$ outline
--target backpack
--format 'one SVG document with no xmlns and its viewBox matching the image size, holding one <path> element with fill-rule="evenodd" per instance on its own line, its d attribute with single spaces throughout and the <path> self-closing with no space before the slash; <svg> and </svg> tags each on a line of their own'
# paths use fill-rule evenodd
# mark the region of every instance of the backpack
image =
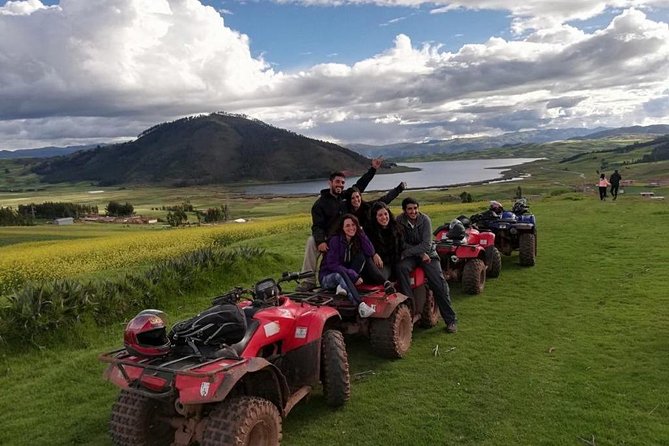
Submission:
<svg viewBox="0 0 669 446">
<path fill-rule="evenodd" d="M 215 305 L 191 318 L 175 324 L 169 334 L 169 338 L 174 345 L 187 345 L 194 349 L 198 347 L 207 346 L 217 348 L 234 344 L 242 340 L 247 328 L 246 318 L 240 308 L 232 303 Z"/>
</svg>

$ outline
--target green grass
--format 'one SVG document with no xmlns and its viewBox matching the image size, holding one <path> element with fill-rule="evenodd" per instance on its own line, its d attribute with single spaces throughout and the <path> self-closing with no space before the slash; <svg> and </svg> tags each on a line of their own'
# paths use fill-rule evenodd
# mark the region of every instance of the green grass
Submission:
<svg viewBox="0 0 669 446">
<path fill-rule="evenodd" d="M 430 330 L 415 330 L 412 348 L 404 360 L 390 361 L 375 357 L 364 337 L 347 339 L 352 374 L 362 373 L 360 379 L 353 379 L 351 402 L 339 411 L 327 408 L 319 392 L 295 408 L 284 422 L 284 445 L 424 445 L 582 445 L 594 438 L 597 445 L 663 445 L 669 437 L 669 343 L 669 322 L 666 284 L 669 280 L 669 241 L 661 235 L 669 214 L 667 203 L 625 195 L 615 202 L 597 200 L 593 192 L 573 193 L 530 201 L 539 223 L 539 252 L 535 268 L 520 268 L 516 255 L 504 257 L 501 278 L 489 280 L 482 296 L 465 296 L 457 283 L 450 287 L 460 323 L 457 335 L 444 334 L 442 323 Z M 0 444 L 108 445 L 107 422 L 117 390 L 100 378 L 103 368 L 96 360 L 96 354 L 121 344 L 122 323 L 111 327 L 82 326 L 45 349 L 20 351 L 0 346 L 0 407 L 10 408 L 11 416 L 0 417 Z M 195 293 L 174 297 L 166 309 L 173 322 L 205 308 L 209 296 L 237 284 L 248 284 L 257 279 L 300 267 L 305 234 L 295 233 L 258 238 L 244 244 L 263 246 L 277 255 L 235 270 L 215 274 Z M 444 204 L 429 208 L 434 224 L 481 209 L 483 202 L 468 204 Z M 516 185 L 495 188 L 478 186 L 478 197 L 505 197 Z M 428 202 L 447 201 L 445 192 L 431 191 L 422 196 Z M 440 354 L 432 353 L 438 344 Z"/>
</svg>

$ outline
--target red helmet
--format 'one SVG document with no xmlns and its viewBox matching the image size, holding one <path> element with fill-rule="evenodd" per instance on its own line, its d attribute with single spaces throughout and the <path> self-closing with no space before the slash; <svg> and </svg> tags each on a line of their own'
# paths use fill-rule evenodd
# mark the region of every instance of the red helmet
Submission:
<svg viewBox="0 0 669 446">
<path fill-rule="evenodd" d="M 159 310 L 143 310 L 128 323 L 124 332 L 124 344 L 128 353 L 137 356 L 162 356 L 168 353 L 170 349 L 170 342 L 167 336 L 166 325 L 166 314 Z"/>
</svg>

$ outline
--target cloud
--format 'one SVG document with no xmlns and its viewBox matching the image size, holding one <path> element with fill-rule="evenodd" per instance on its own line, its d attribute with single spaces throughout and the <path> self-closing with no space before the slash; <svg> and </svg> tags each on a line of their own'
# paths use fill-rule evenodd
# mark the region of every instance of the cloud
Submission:
<svg viewBox="0 0 669 446">
<path fill-rule="evenodd" d="M 483 43 L 462 45 L 457 51 L 446 51 L 438 42 L 415 45 L 409 35 L 398 34 L 385 51 L 352 64 L 322 63 L 296 72 L 275 72 L 267 61 L 251 55 L 248 37 L 227 27 L 221 14 L 195 0 L 62 0 L 59 7 L 46 7 L 36 0 L 6 3 L 0 10 L 0 149 L 74 143 L 78 144 L 132 138 L 154 124 L 191 114 L 221 110 L 247 114 L 272 124 L 325 140 L 378 144 L 498 133 L 528 128 L 647 124 L 665 120 L 669 87 L 669 29 L 666 23 L 652 21 L 639 9 L 623 9 L 607 26 L 587 32 L 561 22 L 563 14 L 552 24 L 510 39 L 492 37 Z M 614 2 L 568 2 L 574 9 L 595 11 Z M 471 0 L 470 7 L 512 7 L 510 2 Z M 524 7 L 549 13 L 547 2 L 528 1 Z M 449 7 L 460 7 L 463 2 L 447 2 Z M 624 6 L 631 2 L 620 0 L 615 5 Z"/>
</svg>

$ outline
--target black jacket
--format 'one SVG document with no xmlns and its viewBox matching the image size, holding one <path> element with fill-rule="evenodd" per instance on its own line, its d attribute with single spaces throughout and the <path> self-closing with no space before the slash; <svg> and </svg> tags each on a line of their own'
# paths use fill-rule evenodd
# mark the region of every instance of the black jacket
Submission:
<svg viewBox="0 0 669 446">
<path fill-rule="evenodd" d="M 326 242 L 328 237 L 336 232 L 340 217 L 347 212 L 348 207 L 347 203 L 353 191 L 353 188 L 348 188 L 340 196 L 333 196 L 329 188 L 321 190 L 320 196 L 313 205 L 311 210 L 312 218 L 312 234 L 317 245 L 323 242 Z M 366 173 L 358 180 L 354 186 L 362 193 L 376 173 L 376 169 L 370 167 Z"/>
<path fill-rule="evenodd" d="M 610 183 L 614 185 L 619 185 L 620 182 L 622 177 L 621 176 L 619 173 L 615 172 L 610 176 Z"/>
</svg>

